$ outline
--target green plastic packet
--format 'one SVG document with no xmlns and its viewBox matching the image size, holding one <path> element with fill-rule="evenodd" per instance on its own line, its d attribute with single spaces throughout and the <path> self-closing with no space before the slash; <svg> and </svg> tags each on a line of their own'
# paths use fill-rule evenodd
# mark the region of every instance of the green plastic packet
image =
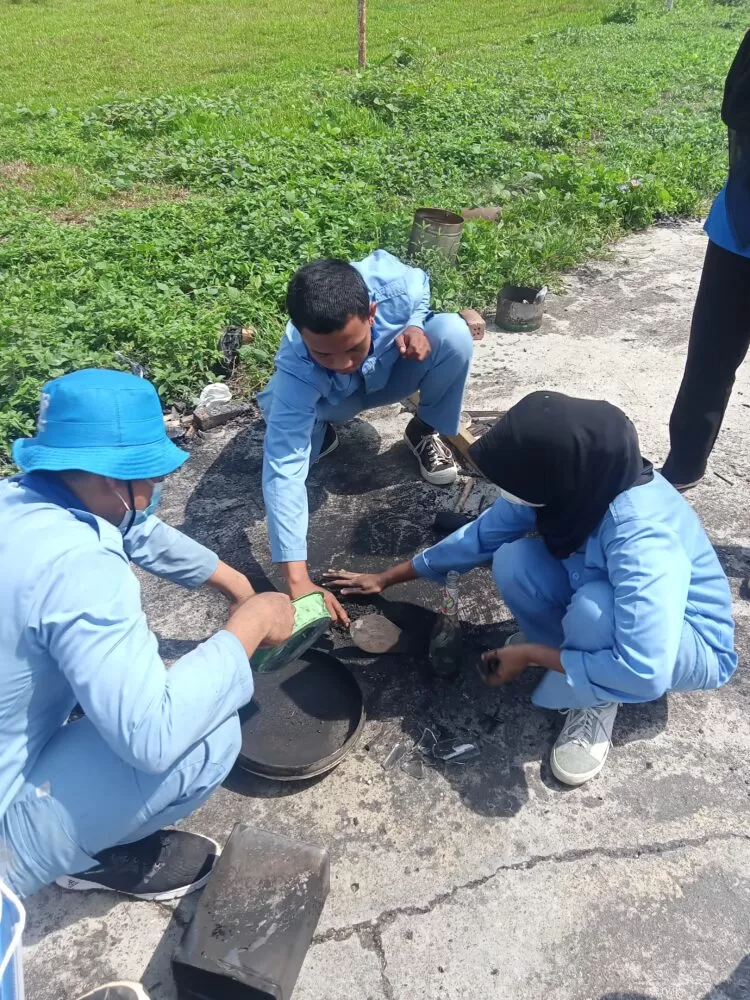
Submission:
<svg viewBox="0 0 750 1000">
<path fill-rule="evenodd" d="M 292 601 L 295 615 L 295 624 L 291 637 L 284 643 L 278 646 L 265 648 L 258 648 L 250 659 L 252 669 L 259 673 L 270 673 L 298 658 L 319 638 L 330 628 L 331 620 L 322 594 L 314 592 Z"/>
</svg>

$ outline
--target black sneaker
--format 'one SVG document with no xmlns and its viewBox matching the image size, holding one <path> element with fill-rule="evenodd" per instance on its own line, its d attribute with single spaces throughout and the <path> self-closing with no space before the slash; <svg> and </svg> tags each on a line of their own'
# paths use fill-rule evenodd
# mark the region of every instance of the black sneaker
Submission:
<svg viewBox="0 0 750 1000">
<path fill-rule="evenodd" d="M 339 440 L 336 432 L 333 426 L 329 423 L 327 425 L 321 449 L 315 462 L 319 461 L 332 453 L 339 447 Z"/>
<path fill-rule="evenodd" d="M 218 845 L 209 838 L 179 830 L 161 830 L 142 840 L 108 849 L 95 856 L 98 864 L 84 873 L 62 877 L 56 880 L 60 887 L 74 891 L 100 890 L 118 892 L 138 899 L 160 901 L 180 898 L 202 887 L 208 880 L 220 853 Z"/>
<path fill-rule="evenodd" d="M 432 485 L 450 485 L 457 480 L 457 468 L 451 451 L 435 430 L 422 422 L 418 417 L 414 417 L 407 426 L 405 432 L 405 441 L 417 458 L 422 478 Z"/>
<path fill-rule="evenodd" d="M 150 1000 L 147 994 L 140 983 L 124 982 L 113 982 L 90 991 L 77 999 L 80 1000 Z"/>
</svg>

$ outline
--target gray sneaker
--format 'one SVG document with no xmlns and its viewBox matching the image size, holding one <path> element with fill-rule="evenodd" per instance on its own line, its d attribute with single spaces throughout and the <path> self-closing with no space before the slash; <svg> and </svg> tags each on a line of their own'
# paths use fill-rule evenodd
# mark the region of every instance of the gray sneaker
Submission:
<svg viewBox="0 0 750 1000">
<path fill-rule="evenodd" d="M 612 729 L 619 705 L 616 701 L 590 708 L 569 710 L 562 730 L 553 748 L 551 756 L 551 766 L 554 776 L 563 783 L 570 786 L 581 785 L 598 775 L 605 763 L 610 749 Z"/>
</svg>

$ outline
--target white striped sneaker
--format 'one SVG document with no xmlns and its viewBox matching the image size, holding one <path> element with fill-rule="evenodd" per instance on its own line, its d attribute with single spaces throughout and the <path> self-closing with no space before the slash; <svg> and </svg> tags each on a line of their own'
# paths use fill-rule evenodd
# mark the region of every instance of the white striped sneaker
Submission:
<svg viewBox="0 0 750 1000">
<path fill-rule="evenodd" d="M 570 786 L 582 785 L 600 773 L 606 761 L 611 744 L 612 729 L 619 705 L 616 701 L 593 707 L 567 710 L 566 721 L 551 753 L 551 766 L 554 776 L 563 783 Z"/>
</svg>

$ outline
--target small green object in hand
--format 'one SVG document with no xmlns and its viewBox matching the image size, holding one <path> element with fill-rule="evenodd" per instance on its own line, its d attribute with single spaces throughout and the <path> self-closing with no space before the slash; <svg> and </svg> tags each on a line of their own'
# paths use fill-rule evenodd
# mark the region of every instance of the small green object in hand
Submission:
<svg viewBox="0 0 750 1000">
<path fill-rule="evenodd" d="M 314 592 L 292 601 L 295 612 L 295 625 L 291 637 L 284 643 L 278 646 L 258 649 L 249 660 L 253 669 L 259 673 L 269 673 L 280 668 L 301 656 L 319 638 L 330 628 L 331 618 L 326 608 L 323 595 L 318 592 Z"/>
</svg>

